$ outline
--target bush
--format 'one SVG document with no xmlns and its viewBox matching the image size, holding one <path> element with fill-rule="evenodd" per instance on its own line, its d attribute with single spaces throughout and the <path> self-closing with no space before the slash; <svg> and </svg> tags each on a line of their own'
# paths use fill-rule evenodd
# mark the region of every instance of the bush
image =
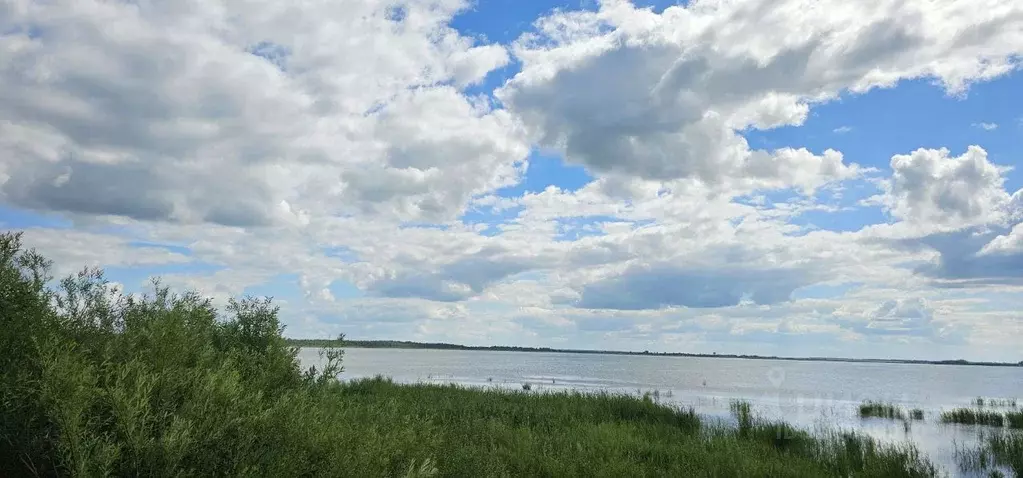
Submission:
<svg viewBox="0 0 1023 478">
<path fill-rule="evenodd" d="M 267 301 L 250 298 L 232 302 L 221 317 L 209 301 L 193 293 L 177 295 L 156 283 L 152 294 L 144 297 L 123 296 L 111 288 L 99 270 L 87 270 L 61 281 L 55 291 L 47 290 L 49 263 L 33 251 L 22 251 L 19 234 L 4 234 L 0 236 L 0 309 L 3 315 L 0 331 L 0 475 L 22 474 L 91 476 L 108 474 L 161 476 L 175 470 L 188 474 L 236 474 L 248 469 L 290 471 L 306 469 L 330 455 L 296 429 L 323 429 L 308 396 L 318 387 L 323 388 L 340 369 L 340 353 L 333 352 L 324 371 L 300 371 L 295 349 L 286 346 L 275 308 Z"/>
</svg>

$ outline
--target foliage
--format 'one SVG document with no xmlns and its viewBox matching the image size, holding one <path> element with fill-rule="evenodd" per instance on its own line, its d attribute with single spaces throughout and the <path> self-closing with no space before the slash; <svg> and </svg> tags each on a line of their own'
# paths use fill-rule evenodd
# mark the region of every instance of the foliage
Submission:
<svg viewBox="0 0 1023 478">
<path fill-rule="evenodd" d="M 740 428 L 705 423 L 692 411 L 624 395 L 520 392 L 427 385 L 398 385 L 383 377 L 339 383 L 342 355 L 339 349 L 325 351 L 323 369 L 301 370 L 295 350 L 283 337 L 277 309 L 269 301 L 249 298 L 231 302 L 222 314 L 197 293 L 174 294 L 157 283 L 145 297 L 126 296 L 111 288 L 98 270 L 88 270 L 64 280 L 53 290 L 47 289 L 49 264 L 36 252 L 23 250 L 17 234 L 3 234 L 0 243 L 0 476 L 415 476 L 841 476 L 846 477 L 935 476 L 935 469 L 914 448 L 904 445 L 882 445 L 866 437 L 847 433 L 815 434 L 755 418 L 746 404 Z"/>
<path fill-rule="evenodd" d="M 156 283 L 152 294 L 144 297 L 125 296 L 113 289 L 98 270 L 86 270 L 60 281 L 55 290 L 47 290 L 49 263 L 33 251 L 22 251 L 19 234 L 0 234 L 0 364 L 0 475 L 115 475 L 276 474 L 310 473 L 333 461 L 335 451 L 315 403 L 315 396 L 339 370 L 339 351 L 330 352 L 325 370 L 300 371 L 295 350 L 284 342 L 276 309 L 267 301 L 249 298 L 231 302 L 221 317 L 209 301 L 193 293 L 177 295 Z"/>
</svg>

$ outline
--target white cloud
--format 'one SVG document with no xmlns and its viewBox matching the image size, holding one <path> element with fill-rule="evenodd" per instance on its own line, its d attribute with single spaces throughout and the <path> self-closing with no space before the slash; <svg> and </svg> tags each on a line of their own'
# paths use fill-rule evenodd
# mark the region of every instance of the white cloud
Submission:
<svg viewBox="0 0 1023 478">
<path fill-rule="evenodd" d="M 75 230 L 33 228 L 23 230 L 22 242 L 25 247 L 34 248 L 55 263 L 54 275 L 61 276 L 73 273 L 84 267 L 141 267 L 170 264 L 184 264 L 192 260 L 186 255 L 163 248 L 148 246 L 144 244 L 133 247 L 129 238 L 100 233 Z"/>
<path fill-rule="evenodd" d="M 891 160 L 892 178 L 886 183 L 887 195 L 883 200 L 896 217 L 911 222 L 940 225 L 959 228 L 999 221 L 1003 218 L 1010 199 L 1009 194 L 1003 189 L 1004 175 L 1008 168 L 994 165 L 988 159 L 986 150 L 978 146 L 970 146 L 961 156 L 950 156 L 949 149 L 919 149 L 909 154 L 894 155 Z"/>
<path fill-rule="evenodd" d="M 853 328 L 856 332 L 868 335 L 933 337 L 949 341 L 962 340 L 961 329 L 949 324 L 944 324 L 935 320 L 935 313 L 928 301 L 922 298 L 888 300 L 863 314 L 863 321 L 855 321 L 851 323 Z"/>
<path fill-rule="evenodd" d="M 621 0 L 604 0 L 596 12 L 558 12 L 537 21 L 538 33 L 525 35 L 515 44 L 515 53 L 524 67 L 497 95 L 523 118 L 540 144 L 562 150 L 569 159 L 602 173 L 633 175 L 650 179 L 693 178 L 709 184 L 728 183 L 737 178 L 746 186 L 780 188 L 795 185 L 809 190 L 827 181 L 855 176 L 856 168 L 842 163 L 839 153 L 817 155 L 789 150 L 770 151 L 752 150 L 736 130 L 803 124 L 811 106 L 848 91 L 863 92 L 876 87 L 889 87 L 903 79 L 934 77 L 954 93 L 963 91 L 969 83 L 1003 74 L 1015 68 L 1019 42 L 1023 40 L 1019 29 L 1008 27 L 1003 19 L 1023 8 L 998 4 L 987 12 L 966 1 L 948 2 L 938 9 L 929 3 L 880 0 L 864 3 L 818 2 L 808 9 L 803 1 L 777 1 L 697 3 L 688 8 L 670 7 L 658 14 Z M 962 35 L 945 35 L 945 31 L 963 31 Z"/>
<path fill-rule="evenodd" d="M 998 124 L 994 123 L 984 122 L 980 122 L 982 123 L 974 123 L 973 126 L 987 131 L 992 131 L 998 128 Z"/>
<path fill-rule="evenodd" d="M 1023 223 L 1015 225 L 1007 234 L 997 236 L 984 246 L 978 253 L 980 255 L 994 255 L 1023 254 Z"/>
<path fill-rule="evenodd" d="M 198 288 L 220 302 L 254 287 L 286 281 L 300 291 L 282 299 L 290 334 L 309 337 L 348 332 L 363 337 L 462 342 L 778 353 L 889 355 L 874 348 L 904 339 L 943 344 L 1001 344 L 986 353 L 1014 353 L 1011 301 L 982 295 L 1020 291 L 1019 200 L 1004 189 L 1005 168 L 993 164 L 979 145 L 956 156 L 943 148 L 893 152 L 891 175 L 852 164 L 840 150 L 750 147 L 744 132 L 806 123 L 820 103 L 915 78 L 935 79 L 953 94 L 1013 69 L 1022 41 L 1014 2 L 841 2 L 697 2 L 657 14 L 620 1 L 604 0 L 597 12 L 554 11 L 511 46 L 477 44 L 448 27 L 463 0 L 412 0 L 396 18 L 389 4 L 365 0 L 344 3 L 227 2 L 6 1 L 0 11 L 0 198 L 6 207 L 61 213 L 74 222 L 70 230 L 30 228 L 26 240 L 70 271 L 86 264 L 132 268 L 125 281 L 163 269 L 167 285 Z M 504 198 L 497 189 L 519 183 L 530 147 L 563 153 L 596 177 L 574 191 L 555 187 Z M 868 203 L 886 207 L 894 220 L 847 233 L 811 227 L 808 212 L 858 212 L 839 196 L 847 186 L 873 188 L 876 181 L 884 191 Z M 465 93 L 515 56 L 523 69 L 491 98 Z M 465 209 L 501 217 L 492 224 L 466 225 L 456 219 Z M 359 289 L 352 299 L 331 291 L 339 284 Z"/>
<path fill-rule="evenodd" d="M 837 134 L 843 134 L 851 132 L 853 128 L 849 126 L 843 126 L 836 128 L 832 131 Z"/>
<path fill-rule="evenodd" d="M 401 22 L 390 20 L 387 5 L 367 1 L 339 6 L 327 3 L 298 5 L 253 1 L 232 5 L 208 2 L 126 4 L 91 0 L 42 3 L 20 0 L 6 3 L 8 13 L 0 17 L 0 80 L 5 86 L 0 94 L 3 194 L 8 202 L 24 207 L 84 214 L 114 214 L 140 219 L 252 226 L 280 222 L 277 205 L 285 200 L 295 210 L 324 215 L 368 211 L 429 220 L 455 217 L 471 196 L 509 183 L 519 174 L 515 166 L 528 152 L 513 118 L 443 84 L 469 85 L 509 61 L 505 49 L 498 45 L 475 45 L 445 24 L 465 4 L 460 1 L 411 1 Z"/>
</svg>

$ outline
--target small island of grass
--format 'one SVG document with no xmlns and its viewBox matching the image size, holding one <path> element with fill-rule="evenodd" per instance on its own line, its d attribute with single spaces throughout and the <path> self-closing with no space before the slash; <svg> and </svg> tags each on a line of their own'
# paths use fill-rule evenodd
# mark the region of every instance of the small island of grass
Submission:
<svg viewBox="0 0 1023 478">
<path fill-rule="evenodd" d="M 873 401 L 866 401 L 859 406 L 859 414 L 861 418 L 866 418 L 870 417 L 891 419 L 896 420 L 905 420 L 906 414 L 902 408 L 892 404 Z"/>
<path fill-rule="evenodd" d="M 964 408 L 959 408 L 942 412 L 940 416 L 941 421 L 945 423 L 954 423 L 968 425 L 982 425 L 996 427 L 1003 427 L 1005 420 L 1004 414 L 998 412 L 980 409 Z"/>
</svg>

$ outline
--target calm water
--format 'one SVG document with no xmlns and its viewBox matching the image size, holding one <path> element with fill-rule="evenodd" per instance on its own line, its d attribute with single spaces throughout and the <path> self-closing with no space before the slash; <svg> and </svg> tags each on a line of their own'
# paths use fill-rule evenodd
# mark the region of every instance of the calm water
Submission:
<svg viewBox="0 0 1023 478">
<path fill-rule="evenodd" d="M 534 390 L 606 390 L 637 394 L 656 392 L 662 402 L 691 406 L 704 415 L 727 419 L 730 399 L 747 399 L 762 416 L 777 418 L 807 428 L 827 427 L 858 430 L 887 441 L 912 441 L 952 476 L 967 476 L 954 463 L 955 444 L 970 446 L 977 442 L 977 427 L 937 424 L 940 410 L 967 405 L 976 397 L 1023 398 L 1023 367 L 995 367 L 791 361 L 580 354 L 347 348 L 342 377 L 346 379 L 383 375 L 404 383 L 455 383 L 463 385 L 519 389 L 528 382 Z M 875 419 L 861 420 L 857 414 L 858 404 L 867 399 L 894 402 L 908 408 L 925 409 L 925 422 L 914 422 L 908 432 L 900 422 Z M 317 349 L 302 349 L 300 357 L 306 366 L 319 362 Z"/>
</svg>

